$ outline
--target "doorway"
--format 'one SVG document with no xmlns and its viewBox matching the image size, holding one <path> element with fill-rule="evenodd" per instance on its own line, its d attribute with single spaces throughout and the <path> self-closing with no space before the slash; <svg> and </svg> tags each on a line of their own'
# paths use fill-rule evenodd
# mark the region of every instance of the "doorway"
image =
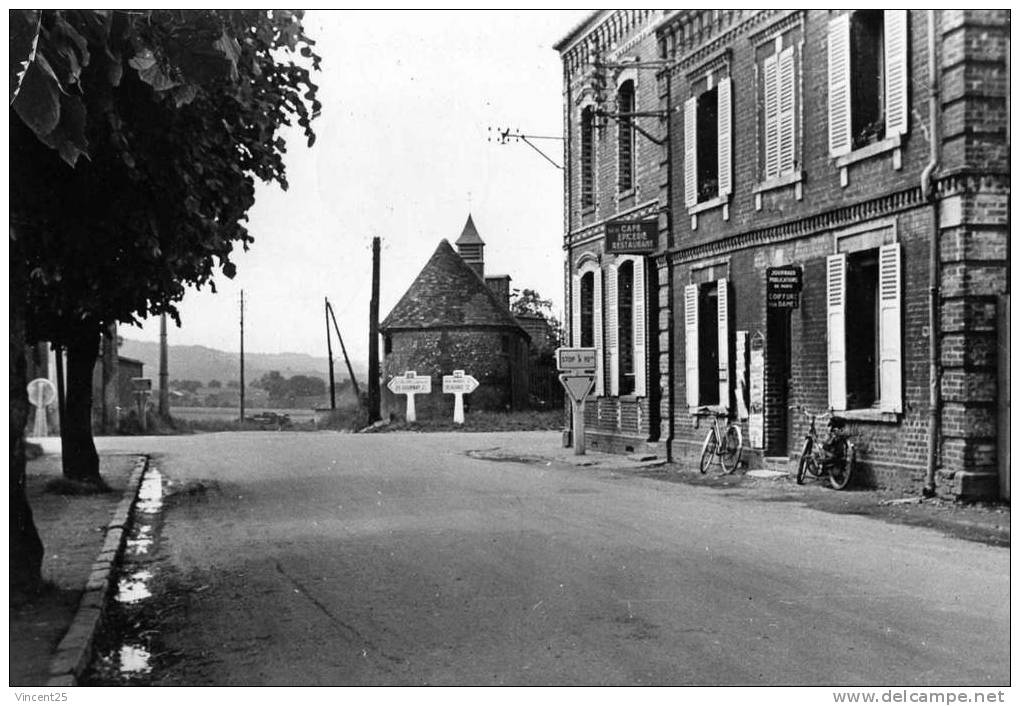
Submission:
<svg viewBox="0 0 1020 706">
<path fill-rule="evenodd" d="M 788 456 L 791 427 L 791 417 L 789 407 L 789 391 L 791 367 L 791 323 L 790 308 L 768 308 L 766 318 L 765 405 L 764 438 L 765 456 Z"/>
</svg>

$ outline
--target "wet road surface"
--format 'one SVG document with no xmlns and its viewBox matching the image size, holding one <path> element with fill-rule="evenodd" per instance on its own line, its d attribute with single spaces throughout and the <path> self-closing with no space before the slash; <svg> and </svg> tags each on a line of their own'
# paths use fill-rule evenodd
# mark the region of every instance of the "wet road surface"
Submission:
<svg viewBox="0 0 1020 706">
<path fill-rule="evenodd" d="M 1003 684 L 1009 681 L 1009 551 L 859 517 L 823 513 L 789 503 L 756 503 L 724 496 L 705 488 L 674 484 L 603 469 L 484 461 L 464 452 L 509 443 L 526 448 L 527 435 L 264 433 L 100 440 L 100 447 L 148 451 L 170 484 L 149 582 L 151 611 L 136 629 L 156 632 L 159 652 L 173 657 L 157 661 L 148 679 L 160 684 L 761 684 Z"/>
</svg>

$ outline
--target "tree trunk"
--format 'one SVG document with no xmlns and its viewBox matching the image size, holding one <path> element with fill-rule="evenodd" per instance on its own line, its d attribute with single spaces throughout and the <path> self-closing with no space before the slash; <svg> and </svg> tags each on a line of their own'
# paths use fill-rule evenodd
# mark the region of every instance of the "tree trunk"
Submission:
<svg viewBox="0 0 1020 706">
<path fill-rule="evenodd" d="M 106 487 L 99 473 L 99 461 L 92 433 L 93 373 L 98 357 L 101 326 L 87 320 L 68 330 L 67 347 L 67 386 L 66 419 L 61 429 L 63 476 L 68 479 Z"/>
<path fill-rule="evenodd" d="M 15 239 L 10 239 L 9 316 L 9 417 L 10 451 L 9 467 L 10 517 L 9 523 L 10 545 L 9 583 L 11 591 L 33 591 L 41 585 L 41 567 L 43 555 L 43 545 L 35 525 L 26 492 L 25 427 L 28 419 L 27 376 L 25 355 L 26 333 L 26 313 L 24 297 L 26 289 L 26 276 L 23 259 Z"/>
</svg>

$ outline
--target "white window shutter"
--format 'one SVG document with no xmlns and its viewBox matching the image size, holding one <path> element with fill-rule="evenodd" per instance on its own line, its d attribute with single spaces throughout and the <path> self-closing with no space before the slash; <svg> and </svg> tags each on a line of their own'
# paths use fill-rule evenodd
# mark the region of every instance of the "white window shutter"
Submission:
<svg viewBox="0 0 1020 706">
<path fill-rule="evenodd" d="M 851 125 L 850 62 L 850 14 L 844 14 L 830 20 L 828 30 L 828 107 L 829 147 L 831 156 L 837 156 L 849 153 L 852 148 Z"/>
<path fill-rule="evenodd" d="M 908 72 L 908 10 L 884 10 L 885 59 L 885 91 L 886 137 L 907 132 L 909 119 L 908 92 L 909 79 Z"/>
<path fill-rule="evenodd" d="M 596 364 L 596 371 L 595 394 L 599 396 L 605 396 L 604 371 L 604 356 L 605 346 L 603 334 L 603 292 L 602 271 L 599 267 L 594 272 L 594 297 L 593 332 L 594 344 L 597 349 Z"/>
<path fill-rule="evenodd" d="M 778 114 L 777 118 L 778 130 L 778 174 L 783 174 L 792 170 L 795 165 L 795 153 L 796 91 L 795 48 L 791 46 L 778 54 Z"/>
<path fill-rule="evenodd" d="M 846 341 L 845 331 L 846 287 L 846 254 L 836 254 L 827 257 L 827 359 L 829 407 L 834 410 L 841 411 L 846 409 L 847 398 L 846 385 L 846 357 L 845 353 Z"/>
<path fill-rule="evenodd" d="M 730 77 L 720 79 L 718 86 L 718 196 L 726 196 L 732 192 L 732 85 Z"/>
<path fill-rule="evenodd" d="M 763 83 L 764 105 L 763 125 L 764 131 L 764 179 L 770 179 L 779 175 L 779 95 L 778 88 L 777 55 L 773 54 L 765 59 L 762 73 Z"/>
<path fill-rule="evenodd" d="M 901 330 L 901 295 L 902 287 L 901 252 L 899 244 L 882 245 L 879 254 L 879 296 L 880 304 L 879 333 L 880 367 L 880 406 L 883 411 L 902 413 L 902 353 Z"/>
<path fill-rule="evenodd" d="M 718 317 L 717 321 L 718 349 L 718 373 L 719 405 L 729 410 L 730 404 L 730 368 L 729 343 L 730 339 L 729 330 L 728 280 L 724 278 L 717 281 L 717 309 Z"/>
<path fill-rule="evenodd" d="M 618 313 L 618 264 L 613 264 L 606 269 L 607 310 L 606 325 L 608 329 L 607 342 L 609 365 L 609 395 L 614 397 L 619 395 L 619 337 L 618 324 L 619 320 Z"/>
<path fill-rule="evenodd" d="M 572 276 L 572 295 L 571 318 L 571 345 L 578 348 L 581 344 L 581 332 L 582 328 L 581 323 L 581 278 L 579 274 Z"/>
<path fill-rule="evenodd" d="M 640 397 L 646 396 L 647 365 L 645 357 L 646 351 L 646 303 L 645 280 L 645 260 L 642 256 L 632 258 L 634 275 L 633 282 L 633 351 L 635 380 L 634 395 Z"/>
<path fill-rule="evenodd" d="M 685 348 L 686 393 L 687 405 L 692 409 L 699 405 L 699 369 L 698 352 L 699 348 L 698 333 L 698 284 L 686 285 L 684 292 Z"/>
<path fill-rule="evenodd" d="M 697 108 L 697 97 L 692 97 L 685 102 L 684 107 L 684 172 L 685 194 L 685 206 L 690 207 L 696 205 L 698 200 L 697 189 L 697 128 L 696 124 Z"/>
</svg>

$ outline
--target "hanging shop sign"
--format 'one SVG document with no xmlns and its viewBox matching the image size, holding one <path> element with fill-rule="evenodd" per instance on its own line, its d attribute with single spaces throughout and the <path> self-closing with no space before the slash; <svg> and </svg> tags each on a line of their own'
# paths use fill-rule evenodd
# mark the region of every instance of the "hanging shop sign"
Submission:
<svg viewBox="0 0 1020 706">
<path fill-rule="evenodd" d="M 648 254 L 654 252 L 657 248 L 658 223 L 654 220 L 649 221 L 614 221 L 606 224 L 606 249 L 607 253 L 624 254 Z"/>
<path fill-rule="evenodd" d="M 766 269 L 766 285 L 767 307 L 773 309 L 799 309 L 799 300 L 802 289 L 802 272 L 801 267 L 789 266 L 775 267 Z"/>
</svg>

